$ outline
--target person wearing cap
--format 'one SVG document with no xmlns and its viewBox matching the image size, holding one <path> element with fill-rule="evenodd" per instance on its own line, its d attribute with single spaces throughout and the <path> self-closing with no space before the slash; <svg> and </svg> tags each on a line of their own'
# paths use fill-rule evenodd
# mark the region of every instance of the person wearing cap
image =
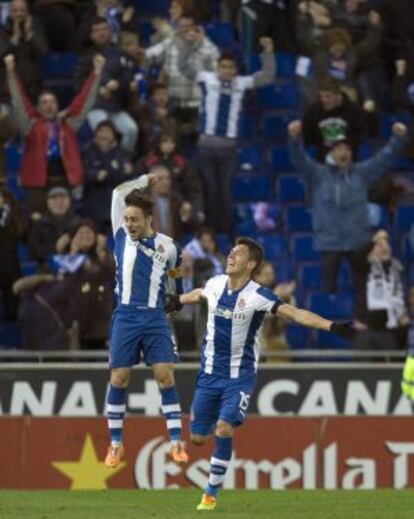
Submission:
<svg viewBox="0 0 414 519">
<path fill-rule="evenodd" d="M 368 188 L 388 170 L 404 145 L 407 129 L 403 123 L 395 123 L 392 128 L 392 135 L 388 143 L 370 159 L 357 163 L 353 162 L 352 147 L 348 141 L 340 140 L 334 145 L 324 164 L 311 158 L 305 153 L 302 140 L 302 122 L 297 120 L 290 123 L 288 127 L 290 153 L 291 159 L 297 170 L 309 178 L 311 190 L 311 200 L 315 250 L 321 253 L 322 265 L 322 275 L 324 290 L 331 293 L 337 292 L 337 274 L 342 261 L 345 257 L 350 263 L 354 279 L 358 271 L 358 266 L 355 260 L 355 253 L 370 242 L 371 236 L 367 212 Z"/>
<path fill-rule="evenodd" d="M 47 256 L 56 252 L 56 245 L 59 238 L 70 230 L 78 222 L 78 217 L 73 213 L 70 194 L 66 188 L 62 187 L 55 187 L 50 189 L 47 195 L 47 209 L 45 213 L 36 220 L 32 220 L 28 232 L 28 248 L 30 257 L 38 263 L 39 271 L 45 270 Z"/>
</svg>

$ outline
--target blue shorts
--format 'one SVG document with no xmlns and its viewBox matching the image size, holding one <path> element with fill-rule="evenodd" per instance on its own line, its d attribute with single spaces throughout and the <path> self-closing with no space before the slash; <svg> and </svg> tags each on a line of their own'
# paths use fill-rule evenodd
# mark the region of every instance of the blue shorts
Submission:
<svg viewBox="0 0 414 519">
<path fill-rule="evenodd" d="M 194 396 L 191 408 L 190 425 L 191 433 L 205 436 L 209 435 L 213 432 L 218 420 L 222 420 L 234 427 L 240 426 L 243 422 L 246 416 L 250 398 L 254 390 L 256 379 L 254 376 L 233 379 L 220 377 L 200 372 L 197 377 Z"/>
<path fill-rule="evenodd" d="M 110 368 L 129 367 L 139 364 L 142 356 L 146 365 L 150 366 L 156 363 L 169 363 L 178 361 L 177 349 L 170 326 L 164 311 L 159 309 L 141 309 L 128 305 L 120 305 L 114 312 L 112 319 L 112 324 L 109 351 L 109 362 Z"/>
</svg>

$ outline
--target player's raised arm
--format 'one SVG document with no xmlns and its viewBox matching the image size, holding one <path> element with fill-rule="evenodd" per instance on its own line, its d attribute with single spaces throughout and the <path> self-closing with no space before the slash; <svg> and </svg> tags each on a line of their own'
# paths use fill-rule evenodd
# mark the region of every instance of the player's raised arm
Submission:
<svg viewBox="0 0 414 519">
<path fill-rule="evenodd" d="M 181 294 L 179 299 L 181 304 L 196 304 L 201 303 L 204 298 L 203 291 L 203 289 L 199 288 L 197 288 L 187 293 Z"/>
<path fill-rule="evenodd" d="M 336 334 L 348 340 L 354 340 L 357 332 L 350 323 L 339 323 L 328 320 L 310 311 L 294 307 L 287 304 L 283 304 L 278 306 L 276 311 L 276 315 L 283 318 L 288 319 L 307 327 L 328 331 Z"/>
<path fill-rule="evenodd" d="M 157 176 L 154 174 L 146 174 L 148 175 L 143 175 L 138 178 L 123 183 L 117 186 L 112 192 L 111 213 L 111 220 L 114 237 L 115 236 L 123 221 L 123 215 L 125 207 L 125 197 L 132 191 L 136 189 L 139 190 L 143 190 L 151 184 L 154 184 L 157 180 Z"/>
</svg>

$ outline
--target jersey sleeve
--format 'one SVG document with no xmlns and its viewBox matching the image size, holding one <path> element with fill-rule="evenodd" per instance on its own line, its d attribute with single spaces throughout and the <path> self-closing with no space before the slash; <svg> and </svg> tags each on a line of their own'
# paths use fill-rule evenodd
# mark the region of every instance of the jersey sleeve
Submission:
<svg viewBox="0 0 414 519">
<path fill-rule="evenodd" d="M 213 73 L 206 71 L 202 70 L 204 71 L 199 71 L 196 76 L 196 79 L 197 83 L 202 84 L 208 82 L 209 78 L 213 75 L 211 74 Z"/>
<path fill-rule="evenodd" d="M 168 292 L 172 293 L 181 294 L 183 293 L 183 289 L 181 273 L 182 254 L 182 250 L 180 246 L 173 240 L 171 247 L 171 252 L 169 258 L 168 269 Z"/>
<path fill-rule="evenodd" d="M 112 192 L 111 213 L 111 220 L 114 237 L 122 224 L 123 220 L 123 214 L 125 207 L 125 198 L 129 193 L 135 189 L 141 190 L 146 188 L 148 185 L 148 175 L 144 175 L 136 179 L 125 182 L 116 187 Z"/>
<path fill-rule="evenodd" d="M 257 291 L 257 293 L 259 296 L 258 306 L 258 310 L 263 311 L 267 313 L 276 314 L 278 307 L 285 303 L 282 299 L 281 299 L 270 290 L 261 286 Z"/>
<path fill-rule="evenodd" d="M 222 276 L 216 276 L 211 278 L 210 278 L 202 289 L 202 296 L 207 299 L 213 295 L 217 284 L 217 280 Z"/>
<path fill-rule="evenodd" d="M 255 88 L 255 79 L 253 75 L 248 75 L 250 76 L 239 76 L 238 79 L 238 85 L 241 89 L 246 90 Z"/>
</svg>

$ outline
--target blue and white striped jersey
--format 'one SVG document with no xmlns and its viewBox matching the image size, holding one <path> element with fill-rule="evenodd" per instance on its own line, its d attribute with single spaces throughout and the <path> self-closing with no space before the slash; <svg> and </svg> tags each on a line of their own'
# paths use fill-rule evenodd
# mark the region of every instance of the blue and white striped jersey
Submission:
<svg viewBox="0 0 414 519">
<path fill-rule="evenodd" d="M 203 290 L 203 295 L 208 301 L 208 311 L 207 330 L 203 345 L 201 364 L 201 370 L 208 374 L 212 374 L 228 378 L 237 378 L 247 376 L 252 376 L 256 373 L 259 359 L 260 339 L 261 329 L 265 315 L 284 302 L 269 290 L 252 281 L 240 290 L 232 291 L 228 289 L 228 275 L 219 275 L 209 280 Z"/>
<path fill-rule="evenodd" d="M 114 251 L 117 269 L 117 284 L 116 291 L 118 298 L 118 304 L 133 305 L 139 308 L 164 308 L 166 291 L 182 293 L 181 279 L 177 275 L 181 260 L 181 250 L 179 246 L 172 238 L 160 233 L 154 233 L 154 236 L 133 241 L 129 236 L 123 224 L 123 215 L 125 207 L 124 197 L 135 189 L 144 189 L 148 184 L 148 179 L 146 175 L 137 179 L 126 182 L 114 189 L 112 197 L 111 217 L 115 244 Z"/>
<path fill-rule="evenodd" d="M 197 75 L 197 79 L 202 91 L 202 102 L 200 108 L 199 130 L 201 134 L 212 136 L 217 136 L 229 138 L 237 138 L 238 134 L 240 117 L 242 110 L 246 90 L 255 88 L 256 84 L 255 75 L 245 76 L 236 76 L 231 82 L 227 81 L 221 81 L 215 72 L 202 71 Z"/>
</svg>

